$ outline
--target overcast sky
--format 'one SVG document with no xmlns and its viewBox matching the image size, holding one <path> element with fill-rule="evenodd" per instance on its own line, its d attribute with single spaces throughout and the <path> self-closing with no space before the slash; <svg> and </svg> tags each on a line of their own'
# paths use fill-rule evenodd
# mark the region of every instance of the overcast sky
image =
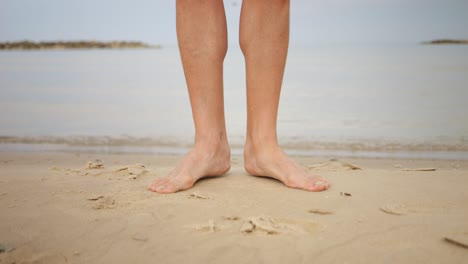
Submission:
<svg viewBox="0 0 468 264">
<path fill-rule="evenodd" d="M 291 0 L 291 45 L 306 45 L 314 43 L 341 42 L 416 42 L 438 38 L 468 38 L 468 0 L 319 0 Z M 0 41 L 13 41 L 27 39 L 36 41 L 49 40 L 139 40 L 153 44 L 176 45 L 175 22 L 175 0 L 4 0 L 0 0 Z M 225 6 L 228 20 L 229 34 L 229 41 L 234 44 L 238 39 L 237 35 L 241 0 L 225 0 Z"/>
</svg>

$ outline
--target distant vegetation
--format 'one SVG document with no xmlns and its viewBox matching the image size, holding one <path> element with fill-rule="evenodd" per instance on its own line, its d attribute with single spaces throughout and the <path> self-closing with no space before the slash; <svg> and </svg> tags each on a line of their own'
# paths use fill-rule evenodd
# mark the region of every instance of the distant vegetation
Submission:
<svg viewBox="0 0 468 264">
<path fill-rule="evenodd" d="M 111 49 L 144 48 L 162 48 L 158 45 L 149 45 L 145 43 L 136 41 L 113 41 L 109 42 L 89 41 L 46 41 L 42 42 L 24 41 L 20 41 L 16 42 L 6 42 L 0 43 L 0 50 L 32 50 L 55 49 L 61 50 L 64 49 Z"/>
<path fill-rule="evenodd" d="M 457 44 L 468 44 L 468 40 L 464 40 L 450 39 L 437 39 L 435 40 L 423 42 L 423 44 Z"/>
</svg>

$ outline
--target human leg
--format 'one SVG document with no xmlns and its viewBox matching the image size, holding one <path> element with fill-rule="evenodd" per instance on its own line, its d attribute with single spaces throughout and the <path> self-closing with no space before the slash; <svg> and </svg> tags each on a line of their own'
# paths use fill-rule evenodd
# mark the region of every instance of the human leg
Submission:
<svg viewBox="0 0 468 264">
<path fill-rule="evenodd" d="M 227 35 L 226 22 L 223 0 L 207 0 L 203 1 L 183 0 L 176 0 L 177 35 L 182 62 L 190 99 L 195 129 L 195 142 L 193 147 L 172 172 L 165 176 L 159 177 L 147 187 L 152 191 L 163 193 L 171 193 L 191 188 L 198 179 L 209 176 L 218 176 L 228 171 L 230 167 L 230 150 L 227 139 L 224 112 L 223 85 L 223 63 L 227 49 Z"/>
<path fill-rule="evenodd" d="M 320 176 L 312 176 L 285 154 L 278 144 L 276 127 L 277 123 L 277 115 L 280 95 L 287 54 L 289 38 L 289 0 L 243 0 L 240 25 L 240 45 L 246 60 L 247 88 L 247 132 L 244 153 L 244 167 L 251 175 L 270 177 L 279 180 L 289 187 L 313 191 L 321 191 L 328 188 L 328 182 Z"/>
</svg>

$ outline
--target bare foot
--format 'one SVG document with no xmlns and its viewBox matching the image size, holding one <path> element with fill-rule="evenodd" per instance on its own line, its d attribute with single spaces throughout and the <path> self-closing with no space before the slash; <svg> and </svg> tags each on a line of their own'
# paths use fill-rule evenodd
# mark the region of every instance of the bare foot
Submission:
<svg viewBox="0 0 468 264">
<path fill-rule="evenodd" d="M 284 183 L 287 187 L 300 189 L 308 191 L 322 191 L 328 189 L 329 185 L 328 181 L 321 177 L 311 175 L 303 168 L 286 155 L 280 147 L 276 145 L 270 146 L 263 146 L 259 148 L 254 148 L 251 144 L 247 143 L 245 146 L 244 155 L 244 167 L 249 174 L 256 176 L 268 177 L 276 179 Z"/>
<path fill-rule="evenodd" d="M 205 146 L 201 144 L 196 144 L 193 148 L 174 169 L 168 175 L 155 179 L 148 187 L 149 190 L 160 193 L 173 193 L 191 188 L 199 178 L 219 176 L 230 170 L 230 150 L 228 144 L 224 143 L 215 147 L 211 146 Z"/>
</svg>

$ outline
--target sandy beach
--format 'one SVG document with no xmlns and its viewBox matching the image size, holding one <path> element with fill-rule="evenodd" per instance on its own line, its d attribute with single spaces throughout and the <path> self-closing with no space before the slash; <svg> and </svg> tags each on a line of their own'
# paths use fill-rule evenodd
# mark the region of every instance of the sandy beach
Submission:
<svg viewBox="0 0 468 264">
<path fill-rule="evenodd" d="M 146 190 L 147 184 L 155 177 L 161 176 L 170 171 L 180 157 L 163 155 L 111 155 L 76 153 L 4 153 L 0 157 L 0 263 L 436 263 L 465 263 L 468 259 L 468 193 L 466 189 L 468 178 L 468 161 L 367 159 L 342 159 L 295 157 L 299 162 L 313 173 L 327 177 L 333 184 L 328 191 L 317 193 L 288 189 L 276 180 L 249 176 L 243 169 L 241 156 L 233 156 L 231 172 L 221 177 L 202 180 L 191 190 L 168 195 L 157 194 Z"/>
</svg>

